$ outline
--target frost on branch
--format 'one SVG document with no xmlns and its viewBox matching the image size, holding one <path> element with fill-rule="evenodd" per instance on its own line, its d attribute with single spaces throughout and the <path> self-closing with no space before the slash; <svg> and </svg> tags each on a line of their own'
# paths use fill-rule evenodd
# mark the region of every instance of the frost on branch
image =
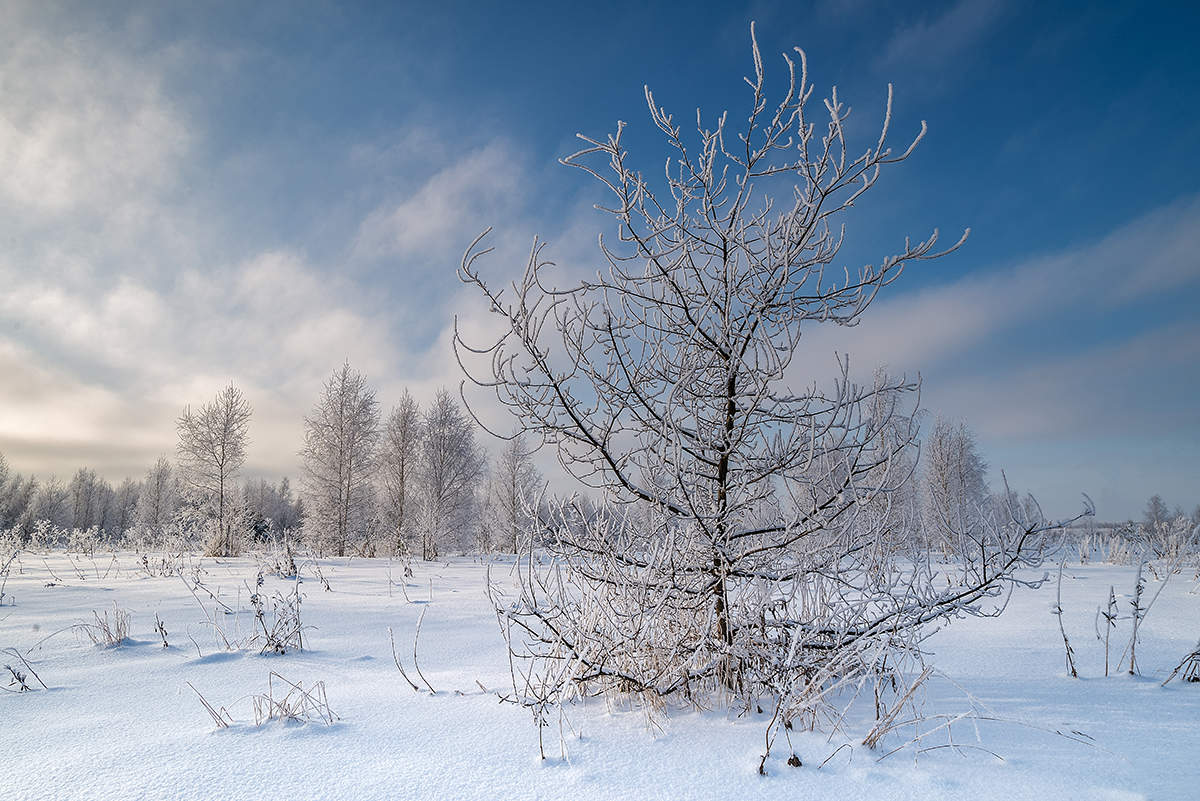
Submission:
<svg viewBox="0 0 1200 801">
<path fill-rule="evenodd" d="M 854 272 L 834 269 L 843 238 L 840 218 L 878 179 L 884 167 L 907 158 L 925 130 L 898 152 L 889 145 L 890 87 L 879 137 L 858 151 L 846 139 L 847 108 L 833 91 L 819 121 L 809 118 L 811 92 L 804 55 L 783 57 L 790 80 L 783 100 L 772 106 L 764 94 L 764 68 L 755 42 L 751 110 L 740 132 L 728 127 L 728 113 L 689 133 L 645 91 L 650 114 L 673 153 L 660 182 L 632 169 L 621 141 L 623 126 L 562 161 L 596 178 L 610 193 L 605 206 L 617 225 L 617 241 L 599 240 L 604 269 L 568 289 L 557 288 L 542 242 L 535 241 L 522 277 L 505 291 L 491 286 L 479 271 L 483 236 L 465 254 L 459 276 L 481 293 L 506 333 L 488 346 L 454 340 L 468 377 L 513 411 L 527 437 L 554 448 L 564 468 L 605 500 L 595 511 L 568 502 L 541 517 L 526 542 L 549 542 L 546 562 L 525 554 L 517 596 L 495 598 L 514 656 L 514 696 L 543 719 L 548 706 L 579 695 L 631 695 L 655 709 L 669 702 L 770 704 L 776 708 L 771 730 L 838 721 L 833 703 L 840 690 L 874 686 L 880 719 L 888 719 L 888 696 L 901 704 L 926 624 L 970 612 L 1011 586 L 1016 569 L 1039 564 L 1048 524 L 1035 514 L 988 515 L 966 537 L 941 537 L 947 548 L 968 539 L 973 553 L 939 574 L 910 535 L 914 505 L 906 500 L 914 463 L 916 383 L 880 372 L 867 384 L 853 382 L 848 359 L 837 357 L 838 377 L 827 386 L 797 384 L 793 359 L 813 325 L 851 325 L 909 262 L 937 258 L 960 246 L 939 249 L 936 232 Z M 794 186 L 780 201 L 762 191 L 784 181 Z"/>
</svg>

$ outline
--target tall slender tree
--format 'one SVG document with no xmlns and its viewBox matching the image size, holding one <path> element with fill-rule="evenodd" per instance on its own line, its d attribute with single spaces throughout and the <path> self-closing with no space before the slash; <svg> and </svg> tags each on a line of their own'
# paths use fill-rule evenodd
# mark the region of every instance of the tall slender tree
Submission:
<svg viewBox="0 0 1200 801">
<path fill-rule="evenodd" d="M 252 413 L 251 406 L 237 387 L 231 383 L 197 411 L 187 406 L 177 421 L 178 440 L 177 453 L 181 478 L 188 489 L 199 512 L 211 529 L 207 551 L 208 555 L 229 556 L 236 552 L 234 519 L 237 508 L 235 503 L 236 487 L 234 480 L 245 462 L 249 423 Z"/>
<path fill-rule="evenodd" d="M 146 535 L 160 535 L 165 527 L 169 525 L 175 514 L 178 504 L 178 482 L 170 463 L 164 456 L 160 456 L 147 473 L 138 500 L 135 518 L 137 527 Z"/>
<path fill-rule="evenodd" d="M 417 502 L 416 481 L 422 433 L 422 420 L 419 406 L 406 389 L 397 405 L 389 415 L 383 434 L 379 457 L 379 477 L 381 482 L 384 519 L 394 538 L 394 547 L 397 553 L 407 550 L 411 529 L 417 516 L 416 511 Z"/>
<path fill-rule="evenodd" d="M 373 514 L 373 481 L 379 432 L 379 411 L 375 395 L 361 374 L 353 370 L 347 362 L 330 377 L 310 415 L 305 418 L 305 444 L 301 453 L 305 471 L 306 510 L 313 535 L 326 544 L 339 556 L 344 556 L 349 541 L 367 538 Z"/>
<path fill-rule="evenodd" d="M 470 537 L 470 527 L 478 508 L 480 486 L 486 470 L 485 456 L 476 441 L 473 423 L 447 390 L 443 388 L 438 391 L 423 418 L 423 438 L 420 453 L 420 488 L 422 515 L 422 559 L 434 559 L 444 547 L 465 543 Z"/>
<path fill-rule="evenodd" d="M 955 423 L 939 418 L 923 450 L 924 476 L 923 511 L 924 529 L 928 544 L 939 548 L 948 553 L 961 553 L 963 548 L 977 549 L 977 545 L 969 545 L 981 536 L 985 526 L 989 493 L 985 478 L 987 466 L 977 452 L 973 434 L 964 422 Z"/>
<path fill-rule="evenodd" d="M 535 466 L 525 436 L 518 431 L 512 438 L 507 440 L 494 459 L 489 477 L 487 503 L 489 530 L 502 539 L 505 548 L 510 548 L 513 553 L 518 553 L 522 544 L 522 538 L 528 534 L 536 500 L 536 495 L 542 480 L 539 472 Z"/>
</svg>

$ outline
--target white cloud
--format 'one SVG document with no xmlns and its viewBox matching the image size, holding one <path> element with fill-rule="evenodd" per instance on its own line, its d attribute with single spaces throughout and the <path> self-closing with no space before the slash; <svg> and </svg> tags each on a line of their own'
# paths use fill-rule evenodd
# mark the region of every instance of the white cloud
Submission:
<svg viewBox="0 0 1200 801">
<path fill-rule="evenodd" d="M 65 38 L 27 29 L 0 51 L 0 83 L 4 88 L 0 112 L 0 199 L 25 213 L 55 217 L 103 207 L 110 217 L 133 224 L 145 216 L 144 197 L 169 187 L 175 176 L 174 166 L 188 151 L 192 140 L 187 122 L 164 94 L 159 74 L 138 68 L 135 63 L 88 37 L 76 34 Z"/>
<path fill-rule="evenodd" d="M 436 173 L 419 188 L 379 207 L 364 220 L 357 235 L 354 247 L 355 257 L 370 260 L 452 254 L 458 256 L 469 241 L 470 233 L 484 227 L 489 217 L 494 221 L 497 216 L 509 217 L 513 209 L 523 204 L 525 187 L 519 163 L 511 148 L 502 143 L 494 142 L 479 149 L 468 152 Z"/>
</svg>

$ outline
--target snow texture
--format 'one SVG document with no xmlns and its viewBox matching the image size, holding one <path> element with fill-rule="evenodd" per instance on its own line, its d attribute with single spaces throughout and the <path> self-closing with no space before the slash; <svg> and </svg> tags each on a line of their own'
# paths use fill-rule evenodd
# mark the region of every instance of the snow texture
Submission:
<svg viewBox="0 0 1200 801">
<path fill-rule="evenodd" d="M 954 714 L 970 708 L 967 692 L 1001 721 L 957 722 L 955 741 L 974 748 L 905 749 L 879 760 L 906 738 L 893 734 L 874 752 L 858 744 L 871 724 L 867 698 L 849 713 L 843 733 L 791 733 L 802 767 L 792 768 L 781 737 L 762 777 L 757 772 L 768 715 L 709 712 L 671 715 L 656 729 L 641 714 L 593 702 L 568 708 L 563 728 L 567 757 L 561 759 L 558 720 L 545 733 L 547 761 L 538 758 L 537 733 L 526 710 L 497 702 L 496 691 L 510 684 L 506 652 L 484 592 L 486 566 L 468 559 L 415 564 L 413 577 L 388 560 L 328 559 L 318 563 L 332 590 L 326 592 L 309 567 L 301 570 L 306 651 L 260 656 L 257 648 L 229 652 L 180 577 L 150 577 L 132 556 L 86 558 L 24 553 L 6 587 L 16 604 L 0 607 L 0 648 L 24 651 L 50 689 L 0 695 L 0 799 L 416 799 L 740 799 L 773 798 L 906 799 L 1191 799 L 1200 785 L 1200 685 L 1162 681 L 1196 641 L 1200 592 L 1193 572 L 1173 577 L 1143 623 L 1137 658 L 1143 675 L 1103 677 L 1103 648 L 1094 635 L 1094 615 L 1114 584 L 1125 616 L 1136 568 L 1104 565 L 1068 566 L 1063 581 L 1064 619 L 1082 679 L 1067 677 L 1059 628 L 1050 612 L 1054 587 L 1019 591 L 999 619 L 960 619 L 925 643 L 939 672 L 928 687 L 925 712 Z M 254 634 L 255 559 L 201 559 L 204 584 L 236 613 L 227 615 L 201 591 L 198 595 L 232 642 Z M 252 695 L 266 692 L 271 671 L 307 687 L 323 681 L 337 722 L 254 724 Z M 68 627 L 115 606 L 131 611 L 130 639 L 119 648 L 96 647 Z M 393 665 L 388 629 L 411 677 L 413 632 L 422 611 L 419 665 L 437 693 L 413 692 Z M 189 683 L 215 707 L 226 707 L 235 725 L 218 730 Z M 1127 619 L 1114 633 L 1114 664 L 1127 639 Z M 290 590 L 290 580 L 267 576 L 263 591 Z M 492 563 L 493 580 L 509 581 L 510 564 Z M 154 629 L 156 612 L 168 631 L 166 649 Z"/>
</svg>

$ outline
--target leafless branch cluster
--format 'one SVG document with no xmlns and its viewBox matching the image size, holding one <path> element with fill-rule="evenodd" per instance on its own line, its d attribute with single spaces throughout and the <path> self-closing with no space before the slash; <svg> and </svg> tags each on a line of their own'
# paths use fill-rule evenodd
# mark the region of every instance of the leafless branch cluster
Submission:
<svg viewBox="0 0 1200 801">
<path fill-rule="evenodd" d="M 1163 683 L 1164 686 L 1178 675 L 1179 675 L 1182 681 L 1191 683 L 1200 682 L 1200 642 L 1174 669 Z"/>
<path fill-rule="evenodd" d="M 212 529 L 207 549 L 210 555 L 227 556 L 236 553 L 234 518 L 238 512 L 234 503 L 234 478 L 243 465 L 248 438 L 247 431 L 252 411 L 242 392 L 231 383 L 217 394 L 214 399 L 197 410 L 187 406 L 177 422 L 179 440 L 177 450 L 181 475 L 198 513 L 211 523 Z"/>
</svg>

